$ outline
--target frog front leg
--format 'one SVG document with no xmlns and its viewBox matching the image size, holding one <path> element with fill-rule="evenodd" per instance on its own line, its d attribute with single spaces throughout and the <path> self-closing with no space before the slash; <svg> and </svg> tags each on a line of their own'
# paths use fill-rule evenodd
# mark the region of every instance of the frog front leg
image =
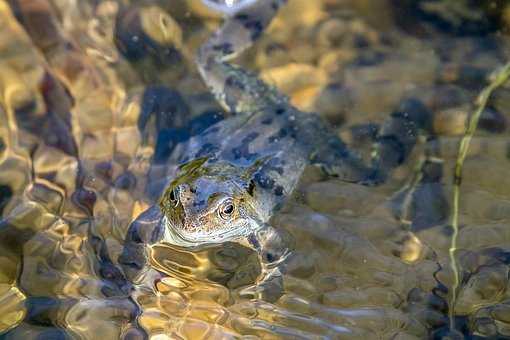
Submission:
<svg viewBox="0 0 510 340">
<path fill-rule="evenodd" d="M 274 302 L 283 295 L 283 279 L 282 266 L 292 250 L 293 246 L 292 237 L 283 230 L 275 228 L 268 224 L 264 224 L 261 228 L 248 235 L 240 243 L 253 249 L 257 252 L 261 266 L 261 279 L 256 285 L 245 288 L 240 291 L 241 296 L 250 298 L 261 299 L 270 302 Z"/>
</svg>

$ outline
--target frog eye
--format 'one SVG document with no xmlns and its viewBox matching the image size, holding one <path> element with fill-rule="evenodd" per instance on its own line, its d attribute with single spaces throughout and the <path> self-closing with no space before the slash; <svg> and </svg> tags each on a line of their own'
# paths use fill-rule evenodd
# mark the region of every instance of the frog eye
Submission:
<svg viewBox="0 0 510 340">
<path fill-rule="evenodd" d="M 219 215 L 222 219 L 226 220 L 230 219 L 233 214 L 235 210 L 235 208 L 234 204 L 231 200 L 227 200 L 221 204 L 218 210 L 219 214 Z"/>
<path fill-rule="evenodd" d="M 168 197 L 174 206 L 177 206 L 179 202 L 178 194 L 177 192 L 177 188 L 173 188 L 170 192 Z"/>
</svg>

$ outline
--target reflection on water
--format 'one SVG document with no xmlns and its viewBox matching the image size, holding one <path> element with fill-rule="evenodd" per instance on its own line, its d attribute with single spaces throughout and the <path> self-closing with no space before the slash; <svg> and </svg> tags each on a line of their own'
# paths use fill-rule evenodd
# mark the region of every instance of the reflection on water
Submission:
<svg viewBox="0 0 510 340">
<path fill-rule="evenodd" d="M 419 98 L 435 116 L 430 128 L 435 138 L 423 138 L 407 163 L 397 169 L 387 185 L 367 187 L 324 178 L 316 169 L 307 169 L 295 197 L 271 222 L 292 237 L 293 248 L 272 280 L 264 280 L 273 268 L 265 268 L 254 251 L 236 243 L 203 249 L 185 249 L 159 243 L 147 247 L 148 270 L 137 279 L 125 274 L 119 261 L 129 223 L 153 202 L 146 177 L 151 163 L 166 158 L 174 145 L 222 118 L 222 111 L 202 83 L 193 63 L 193 53 L 222 20 L 198 1 L 126 1 L 0 0 L 0 331 L 5 339 L 76 339 L 203 338 L 418 338 L 469 335 L 496 337 L 510 336 L 509 266 L 510 262 L 508 148 L 509 87 L 498 89 L 486 109 L 464 169 L 458 258 L 461 269 L 461 285 L 454 308 L 457 332 L 448 331 L 449 296 L 453 280 L 447 256 L 451 231 L 448 224 L 451 172 L 459 140 L 476 96 L 492 70 L 509 59 L 510 5 L 505 1 L 410 1 L 290 0 L 261 40 L 238 63 L 260 72 L 262 78 L 286 93 L 298 108 L 317 112 L 337 126 L 338 134 L 364 155 L 368 155 L 374 129 L 407 97 Z M 427 153 L 437 160 L 424 177 L 414 171 Z M 150 112 L 163 112 L 167 120 L 150 121 Z"/>
</svg>

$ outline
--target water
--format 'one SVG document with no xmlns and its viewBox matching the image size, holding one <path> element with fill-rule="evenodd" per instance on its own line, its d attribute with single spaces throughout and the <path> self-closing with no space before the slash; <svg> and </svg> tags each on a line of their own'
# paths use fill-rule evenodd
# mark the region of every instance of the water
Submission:
<svg viewBox="0 0 510 340">
<path fill-rule="evenodd" d="M 509 60 L 510 7 L 503 1 L 487 1 L 475 9 L 448 1 L 390 1 L 290 0 L 261 40 L 237 61 L 286 93 L 297 107 L 321 114 L 336 126 L 340 135 L 367 158 L 370 150 L 370 123 L 381 123 L 404 97 L 420 98 L 435 115 L 432 127 L 435 138 L 423 138 L 406 164 L 398 168 L 387 183 L 379 187 L 366 187 L 325 178 L 316 169 L 308 168 L 294 197 L 272 222 L 288 234 L 293 250 L 283 267 L 283 279 L 257 291 L 262 269 L 254 252 L 235 243 L 195 251 L 162 244 L 150 248 L 151 269 L 146 280 L 137 283 L 133 293 L 117 265 L 128 224 L 152 202 L 145 195 L 145 177 L 152 156 L 164 158 L 167 149 L 156 141 L 156 125 L 149 121 L 143 135 L 139 131 L 139 115 L 151 110 L 179 111 L 195 119 L 193 129 L 201 129 L 219 118 L 223 113 L 202 83 L 192 59 L 195 50 L 220 23 L 221 18 L 196 1 L 13 1 L 0 2 L 0 211 L 0 330 L 4 339 L 76 339 L 155 338 L 361 338 L 496 337 L 510 336 L 508 290 L 510 238 L 507 225 L 510 218 L 508 167 L 508 86 L 497 90 L 492 96 L 466 160 L 460 204 L 459 260 L 461 281 L 454 310 L 457 331 L 447 330 L 453 278 L 448 259 L 452 170 L 465 121 L 490 72 Z M 415 169 L 426 153 L 440 159 L 440 172 L 414 187 Z M 178 143 L 187 121 L 174 121 L 165 138 Z M 404 205 L 402 191 L 416 188 L 416 205 Z"/>
</svg>

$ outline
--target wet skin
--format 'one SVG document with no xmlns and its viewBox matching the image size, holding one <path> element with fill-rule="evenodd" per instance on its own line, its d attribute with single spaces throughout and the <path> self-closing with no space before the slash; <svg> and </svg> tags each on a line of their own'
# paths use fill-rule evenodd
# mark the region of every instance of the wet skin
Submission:
<svg viewBox="0 0 510 340">
<path fill-rule="evenodd" d="M 161 191 L 159 202 L 143 213 L 129 228 L 124 253 L 120 261 L 129 277 L 139 277 L 147 268 L 147 254 L 144 246 L 162 242 L 185 247 L 196 247 L 227 242 L 239 242 L 253 247 L 266 263 L 278 261 L 286 251 L 278 232 L 268 224 L 271 217 L 293 192 L 306 166 L 316 164 L 328 174 L 348 182 L 375 184 L 384 180 L 389 170 L 403 162 L 416 142 L 417 131 L 425 126 L 426 108 L 414 102 L 393 114 L 381 129 L 376 141 L 376 154 L 370 165 L 365 165 L 355 153 L 351 152 L 319 115 L 302 112 L 291 106 L 287 98 L 252 74 L 227 62 L 250 46 L 260 36 L 284 1 L 261 1 L 250 7 L 246 8 L 227 18 L 224 24 L 197 52 L 196 64 L 205 83 L 230 116 L 176 147 L 166 163 L 153 166 L 153 174 L 159 173 L 159 179 L 151 178 L 154 186 Z"/>
</svg>

